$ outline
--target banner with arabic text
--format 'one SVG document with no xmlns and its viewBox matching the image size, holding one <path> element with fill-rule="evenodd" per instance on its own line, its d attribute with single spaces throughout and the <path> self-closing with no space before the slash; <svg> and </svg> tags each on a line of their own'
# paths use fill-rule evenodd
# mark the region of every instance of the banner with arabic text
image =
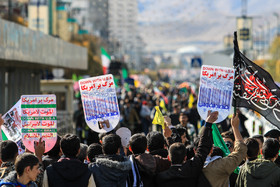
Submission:
<svg viewBox="0 0 280 187">
<path fill-rule="evenodd" d="M 218 111 L 219 115 L 216 124 L 222 121 L 229 115 L 232 101 L 232 96 L 234 81 L 234 69 L 232 68 L 221 67 L 215 66 L 203 65 L 201 69 L 201 74 L 199 94 L 197 108 L 200 115 L 205 121 L 207 117 L 208 110 L 214 111 Z"/>
<path fill-rule="evenodd" d="M 3 115 L 4 124 L 1 127 L 1 128 L 3 132 L 3 140 L 11 140 L 15 142 L 18 146 L 18 153 L 21 154 L 25 152 L 25 147 L 22 142 L 21 129 L 21 100 L 19 100 L 10 110 Z"/>
<path fill-rule="evenodd" d="M 85 120 L 88 126 L 93 130 L 100 133 L 104 132 L 108 132 L 114 129 L 117 125 L 119 123 L 120 115 L 117 97 L 115 87 L 113 76 L 110 74 L 94 77 L 80 80 L 79 82 L 82 101 L 85 116 Z"/>
<path fill-rule="evenodd" d="M 56 95 L 22 95 L 21 98 L 21 111 L 22 137 L 23 143 L 26 147 L 30 151 L 34 152 L 34 141 L 39 141 L 40 137 L 42 137 L 42 140 L 45 141 L 45 153 L 52 149 L 56 142 L 57 138 L 57 122 L 56 99 Z"/>
</svg>

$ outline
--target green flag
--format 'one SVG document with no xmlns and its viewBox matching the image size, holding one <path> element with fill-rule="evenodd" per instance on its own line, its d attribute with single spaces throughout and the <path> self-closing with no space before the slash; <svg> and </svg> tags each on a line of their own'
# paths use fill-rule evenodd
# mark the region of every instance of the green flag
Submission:
<svg viewBox="0 0 280 187">
<path fill-rule="evenodd" d="M 223 139 L 216 125 L 217 124 L 212 124 L 212 133 L 213 137 L 214 145 L 218 147 L 223 151 L 224 155 L 224 156 L 228 156 L 230 153 L 230 152 Z M 234 173 L 238 174 L 240 169 L 241 168 L 237 167 L 234 172 Z"/>
<path fill-rule="evenodd" d="M 122 69 L 122 78 L 124 79 L 128 78 L 128 74 L 127 69 L 123 68 Z"/>
<path fill-rule="evenodd" d="M 115 87 L 118 88 L 118 85 L 119 79 L 114 76 L 113 75 L 114 84 L 115 82 Z"/>
<path fill-rule="evenodd" d="M 212 128 L 212 133 L 213 137 L 214 145 L 218 147 L 223 151 L 224 155 L 224 156 L 228 156 L 230 153 L 230 152 L 223 139 L 215 123 L 214 125 L 213 123 Z"/>
<path fill-rule="evenodd" d="M 76 74 L 72 74 L 72 80 L 74 81 L 78 81 L 78 78 Z"/>
</svg>

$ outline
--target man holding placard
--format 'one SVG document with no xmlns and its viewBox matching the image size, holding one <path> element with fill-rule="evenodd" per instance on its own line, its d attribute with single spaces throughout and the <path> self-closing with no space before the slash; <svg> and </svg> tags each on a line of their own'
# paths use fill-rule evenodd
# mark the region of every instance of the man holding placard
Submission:
<svg viewBox="0 0 280 187">
<path fill-rule="evenodd" d="M 199 141 L 199 145 L 196 152 L 194 158 L 187 160 L 186 155 L 186 150 L 185 146 L 181 143 L 175 143 L 170 146 L 169 151 L 169 157 L 171 160 L 171 167 L 167 170 L 158 174 L 156 178 L 156 183 L 158 187 L 182 186 L 186 185 L 187 186 L 193 186 L 193 187 L 197 186 L 198 178 L 201 174 L 201 170 L 203 166 L 208 153 L 210 152 L 211 147 L 213 143 L 211 130 L 212 123 L 216 121 L 218 117 L 218 112 L 210 112 L 209 110 L 205 126 L 202 131 L 201 137 Z"/>
<path fill-rule="evenodd" d="M 207 165 L 205 165 L 202 171 L 205 176 L 208 180 L 210 182 L 211 186 L 220 187 L 228 187 L 229 185 L 229 177 L 237 167 L 242 161 L 242 160 L 246 158 L 247 151 L 247 147 L 244 142 L 241 134 L 239 130 L 239 120 L 238 115 L 234 115 L 231 121 L 231 124 L 233 131 L 235 137 L 234 150 L 232 153 L 227 156 L 223 158 L 213 159 L 209 156 L 208 155 L 207 161 L 208 159 Z"/>
<path fill-rule="evenodd" d="M 113 75 L 109 74 L 108 75 L 98 76 L 80 80 L 79 83 L 83 108 L 85 116 L 85 120 L 88 126 L 94 131 L 100 133 L 108 132 L 112 130 L 116 127 L 119 122 L 120 116 L 118 101 L 115 88 L 115 84 L 113 79 Z"/>
</svg>

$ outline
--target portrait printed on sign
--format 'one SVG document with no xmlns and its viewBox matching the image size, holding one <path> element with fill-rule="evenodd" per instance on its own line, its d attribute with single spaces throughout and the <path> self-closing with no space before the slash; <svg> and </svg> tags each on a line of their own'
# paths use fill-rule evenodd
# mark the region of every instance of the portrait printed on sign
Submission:
<svg viewBox="0 0 280 187">
<path fill-rule="evenodd" d="M 207 114 L 209 110 L 214 111 L 218 111 L 219 115 L 216 123 L 223 121 L 229 114 L 232 101 L 232 96 L 234 81 L 234 68 L 219 67 L 215 66 L 203 65 L 201 69 L 201 73 L 199 93 L 197 108 L 200 115 L 204 120 L 207 118 Z"/>
<path fill-rule="evenodd" d="M 45 141 L 45 153 L 52 149 L 56 142 L 57 136 L 57 123 L 56 100 L 56 95 L 23 95 L 21 98 L 21 111 L 22 117 L 21 115 L 22 127 L 22 139 L 23 143 L 28 150 L 34 152 L 34 141 L 39 142 L 39 140 L 42 136 L 42 141 Z"/>
<path fill-rule="evenodd" d="M 86 124 L 93 130 L 100 133 L 104 132 L 108 132 L 112 130 L 116 127 L 119 122 L 120 116 L 117 97 L 113 77 L 111 74 L 106 75 L 85 79 L 79 81 L 81 95 L 84 112 Z"/>
</svg>

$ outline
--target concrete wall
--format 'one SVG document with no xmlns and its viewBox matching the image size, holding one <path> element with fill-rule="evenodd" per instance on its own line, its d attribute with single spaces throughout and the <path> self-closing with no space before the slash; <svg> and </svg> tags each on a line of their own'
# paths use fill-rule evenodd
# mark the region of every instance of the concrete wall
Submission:
<svg viewBox="0 0 280 187">
<path fill-rule="evenodd" d="M 42 33 L 43 32 L 33 31 L 25 27 L 0 19 L 0 60 L 18 61 L 24 63 L 32 63 L 50 66 L 57 67 L 61 67 L 75 69 L 87 69 L 87 49 L 82 47 L 77 46 L 73 44 L 68 43 L 62 40 Z M 1 61 L 0 62 L 1 67 Z"/>
<path fill-rule="evenodd" d="M 33 69 L 17 68 L 1 68 L 0 71 L 0 113 L 4 114 L 6 112 L 20 99 L 21 95 L 30 94 L 40 94 L 40 76 L 41 76 L 38 70 Z"/>
</svg>

